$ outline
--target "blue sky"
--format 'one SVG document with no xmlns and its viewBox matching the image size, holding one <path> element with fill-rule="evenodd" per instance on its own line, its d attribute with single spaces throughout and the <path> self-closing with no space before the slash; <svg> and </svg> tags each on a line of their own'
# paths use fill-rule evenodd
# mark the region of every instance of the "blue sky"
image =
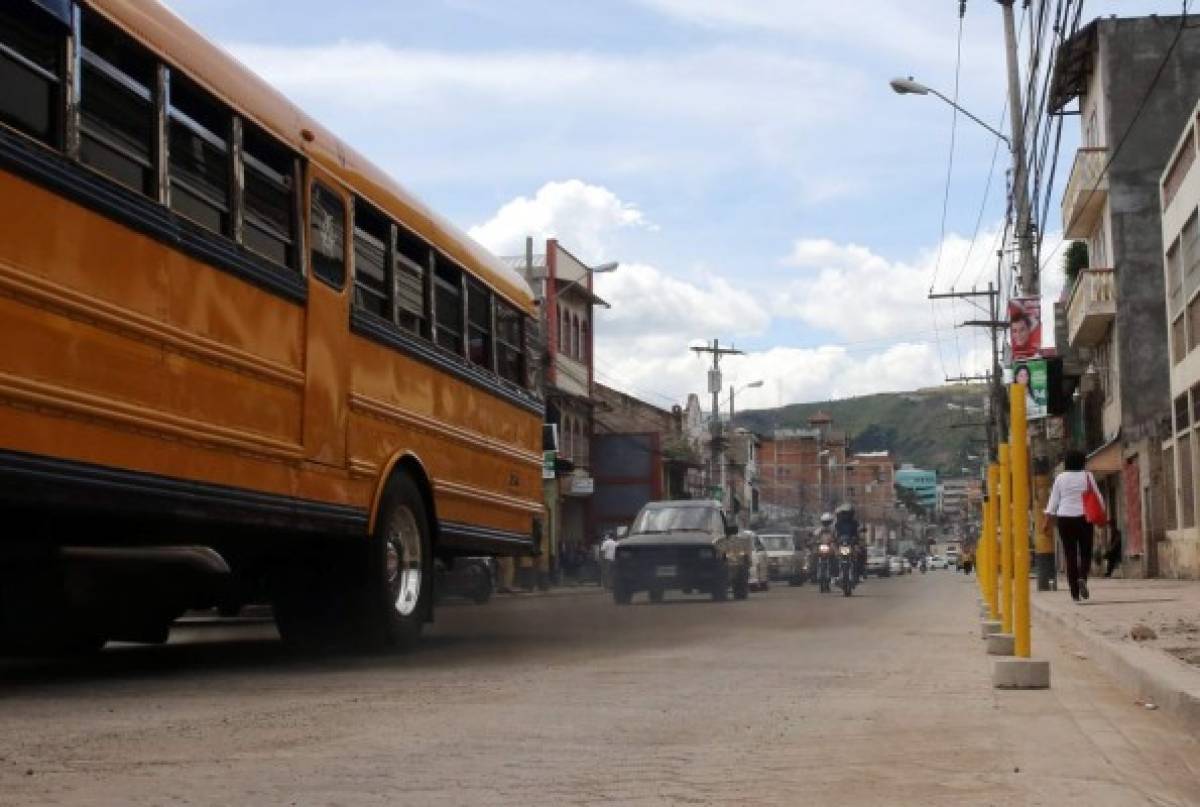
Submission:
<svg viewBox="0 0 1200 807">
<path fill-rule="evenodd" d="M 953 331 L 950 323 L 971 313 L 963 305 L 932 308 L 925 298 L 937 260 L 951 121 L 950 108 L 930 97 L 897 97 L 887 86 L 891 76 L 910 75 L 949 94 L 953 91 L 958 3 L 954 0 L 868 0 L 834 5 L 823 0 L 421 0 L 360 0 L 340 5 L 333 26 L 328 1 L 169 0 L 184 18 L 242 59 L 442 213 L 499 253 L 517 252 L 525 235 L 553 235 L 586 260 L 620 260 L 621 270 L 598 278 L 600 292 L 614 303 L 597 324 L 599 378 L 662 405 L 704 387 L 703 369 L 686 348 L 692 340 L 719 337 L 749 351 L 728 365 L 729 380 L 768 382 L 739 398 L 739 408 L 938 384 L 943 373 L 973 372 L 985 359 L 983 334 Z M 937 286 L 966 285 L 993 272 L 994 238 L 1003 214 L 1004 152 L 999 156 L 980 232 L 970 247 L 995 147 L 990 134 L 960 117 L 948 215 Z M 965 19 L 959 102 L 998 125 L 1005 93 L 1001 11 L 994 1 L 970 0 Z M 1088 2 L 1084 20 L 1109 13 L 1178 13 L 1177 2 Z M 1077 135 L 1073 117 L 1064 125 L 1060 187 L 1051 204 L 1051 226 Z M 1048 271 L 1044 290 L 1055 296 L 1060 282 Z"/>
</svg>

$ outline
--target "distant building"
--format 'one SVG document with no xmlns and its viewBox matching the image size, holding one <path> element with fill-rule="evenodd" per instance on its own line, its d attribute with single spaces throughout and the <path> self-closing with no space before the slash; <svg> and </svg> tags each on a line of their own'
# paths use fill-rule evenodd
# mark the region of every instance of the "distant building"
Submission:
<svg viewBox="0 0 1200 807">
<path fill-rule="evenodd" d="M 911 464 L 905 463 L 897 470 L 894 475 L 896 485 L 909 490 L 915 495 L 917 501 L 926 511 L 931 516 L 937 513 L 939 497 L 937 471 L 919 469 Z"/>
</svg>

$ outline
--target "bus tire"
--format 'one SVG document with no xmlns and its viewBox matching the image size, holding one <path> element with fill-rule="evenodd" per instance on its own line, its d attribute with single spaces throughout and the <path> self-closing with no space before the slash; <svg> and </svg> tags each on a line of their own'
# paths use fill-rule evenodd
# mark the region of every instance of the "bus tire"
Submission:
<svg viewBox="0 0 1200 807">
<path fill-rule="evenodd" d="M 402 472 L 393 476 L 385 486 L 376 520 L 376 526 L 370 542 L 366 584 L 364 588 L 361 615 L 368 645 L 378 647 L 409 648 L 416 642 L 432 608 L 433 559 L 430 521 L 421 491 L 410 475 Z"/>
</svg>

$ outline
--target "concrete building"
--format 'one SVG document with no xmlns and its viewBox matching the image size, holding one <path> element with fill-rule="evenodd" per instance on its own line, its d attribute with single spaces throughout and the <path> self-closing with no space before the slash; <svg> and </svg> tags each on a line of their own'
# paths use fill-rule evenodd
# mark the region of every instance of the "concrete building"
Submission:
<svg viewBox="0 0 1200 807">
<path fill-rule="evenodd" d="M 652 500 L 692 498 L 702 490 L 701 465 L 683 432 L 683 410 L 677 406 L 668 411 L 596 382 L 593 386 L 594 414 L 591 459 L 594 488 L 589 514 L 590 534 L 597 535 L 620 526 L 628 526 L 645 503 Z"/>
<path fill-rule="evenodd" d="M 1178 140 L 1160 180 L 1166 319 L 1170 324 L 1163 336 L 1171 343 L 1170 389 L 1172 404 L 1172 430 L 1165 443 L 1164 465 L 1166 484 L 1165 536 L 1157 548 L 1158 573 L 1165 577 L 1200 578 L 1200 531 L 1196 524 L 1197 470 L 1200 465 L 1200 284 L 1200 166 L 1197 159 L 1200 134 L 1200 106 L 1198 102 Z"/>
<path fill-rule="evenodd" d="M 868 538 L 871 543 L 880 544 L 886 542 L 891 532 L 898 526 L 899 520 L 895 490 L 895 464 L 889 451 L 854 453 L 847 465 L 848 482 L 846 500 L 854 506 L 860 523 L 868 528 Z"/>
<path fill-rule="evenodd" d="M 1167 340 L 1159 178 L 1200 93 L 1200 27 L 1183 25 L 1179 16 L 1095 19 L 1061 46 L 1050 90 L 1049 112 L 1058 115 L 1077 100 L 1082 146 L 1077 152 L 1062 200 L 1063 237 L 1087 241 L 1090 265 L 1078 273 L 1062 304 L 1066 339 L 1058 344 L 1067 368 L 1083 368 L 1075 414 L 1068 419 L 1071 441 L 1089 452 L 1088 466 L 1099 479 L 1116 525 L 1123 531 L 1126 574 L 1154 574 L 1158 539 L 1165 537 L 1163 442 L 1170 438 L 1170 355 Z M 1187 336 L 1175 328 L 1173 342 Z"/>
<path fill-rule="evenodd" d="M 747 527 L 755 523 L 760 510 L 759 469 L 759 460 L 761 441 L 758 435 L 744 428 L 738 428 L 728 435 L 725 454 L 726 460 L 726 484 L 728 488 L 728 506 L 740 526 Z"/>
</svg>

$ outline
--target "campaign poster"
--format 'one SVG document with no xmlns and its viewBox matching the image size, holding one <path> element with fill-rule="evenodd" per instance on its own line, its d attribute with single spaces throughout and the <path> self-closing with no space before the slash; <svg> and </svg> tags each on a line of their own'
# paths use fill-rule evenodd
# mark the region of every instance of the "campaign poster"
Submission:
<svg viewBox="0 0 1200 807">
<path fill-rule="evenodd" d="M 1014 362 L 1038 357 L 1042 344 L 1042 327 L 1040 298 L 1012 298 L 1008 304 L 1008 314 L 1011 356 Z"/>
<path fill-rule="evenodd" d="M 1012 370 L 1012 377 L 1013 383 L 1020 383 L 1025 385 L 1026 393 L 1026 420 L 1035 420 L 1045 418 L 1048 413 L 1048 377 L 1046 360 L 1040 359 L 1035 359 L 1014 364 Z"/>
</svg>

